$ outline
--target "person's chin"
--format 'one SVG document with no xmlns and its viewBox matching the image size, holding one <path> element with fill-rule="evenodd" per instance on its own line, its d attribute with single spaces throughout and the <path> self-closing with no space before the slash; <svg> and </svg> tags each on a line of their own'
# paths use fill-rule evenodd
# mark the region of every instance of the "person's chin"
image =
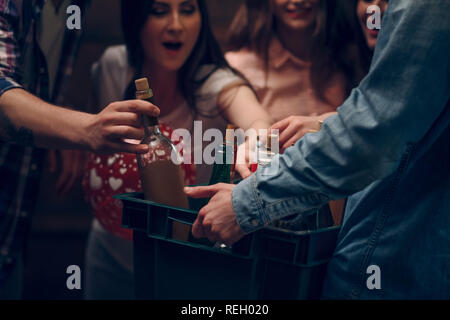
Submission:
<svg viewBox="0 0 450 320">
<path fill-rule="evenodd" d="M 377 41 L 377 39 L 370 38 L 367 40 L 367 44 L 370 50 L 373 51 L 374 51 Z"/>
<path fill-rule="evenodd" d="M 168 71 L 172 72 L 173 71 L 178 71 L 183 66 L 183 62 L 181 61 L 177 61 L 171 60 L 173 61 L 166 61 L 164 64 L 164 68 Z"/>
<path fill-rule="evenodd" d="M 312 28 L 314 24 L 314 22 L 309 20 L 302 20 L 298 19 L 300 20 L 295 20 L 291 21 L 288 23 L 288 27 L 292 30 L 299 31 L 307 30 Z"/>
</svg>

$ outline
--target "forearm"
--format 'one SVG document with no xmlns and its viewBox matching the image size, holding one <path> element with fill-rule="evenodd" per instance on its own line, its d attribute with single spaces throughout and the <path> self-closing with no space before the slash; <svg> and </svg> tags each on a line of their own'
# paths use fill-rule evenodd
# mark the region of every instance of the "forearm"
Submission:
<svg viewBox="0 0 450 320">
<path fill-rule="evenodd" d="M 33 145 L 46 148 L 76 148 L 85 147 L 89 145 L 85 130 L 91 119 L 92 115 L 74 111 L 49 104 L 22 89 L 12 89 L 7 91 L 0 96 L 0 139 L 6 141 L 23 145 Z"/>
<path fill-rule="evenodd" d="M 253 91 L 245 85 L 240 85 L 227 90 L 220 95 L 218 101 L 220 108 L 224 110 L 224 114 L 228 121 L 238 126 L 246 132 L 246 141 L 249 150 L 254 150 L 258 135 L 262 135 L 261 129 L 268 130 L 273 123 L 273 121 L 269 114 L 261 105 L 258 101 Z M 247 153 L 244 146 L 242 144 L 241 149 L 244 150 L 240 152 L 241 156 L 239 158 L 243 157 Z M 238 161 L 241 162 L 245 160 L 243 158 Z"/>
<path fill-rule="evenodd" d="M 261 118 L 254 121 L 253 122 L 250 127 L 251 128 L 256 130 L 256 131 L 260 129 L 268 129 L 273 123 L 273 121 L 271 117 L 267 114 L 267 116 L 265 115 L 264 114 Z"/>
<path fill-rule="evenodd" d="M 272 124 L 272 120 L 270 118 L 268 119 L 255 120 L 252 124 L 249 129 L 253 129 L 248 131 L 248 135 L 246 136 L 246 140 L 249 144 L 249 148 L 250 150 L 254 150 L 257 141 L 257 137 L 263 135 L 264 132 L 269 133 L 269 129 Z"/>
<path fill-rule="evenodd" d="M 254 93 L 250 88 L 245 85 L 238 85 L 223 91 L 218 98 L 218 104 L 220 109 L 223 110 L 225 118 L 230 122 L 238 126 L 244 130 L 252 129 L 256 130 L 261 129 L 268 129 L 273 124 L 273 120 L 267 111 L 262 107 Z"/>
</svg>

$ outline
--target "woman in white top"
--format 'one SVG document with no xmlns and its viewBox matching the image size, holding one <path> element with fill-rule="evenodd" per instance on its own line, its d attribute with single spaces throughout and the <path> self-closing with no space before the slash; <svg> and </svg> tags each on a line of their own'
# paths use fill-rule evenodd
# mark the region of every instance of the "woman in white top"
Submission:
<svg viewBox="0 0 450 320">
<path fill-rule="evenodd" d="M 93 69 L 96 102 L 117 100 L 134 97 L 135 89 L 132 83 L 135 78 L 147 77 L 154 92 L 154 101 L 161 111 L 159 121 L 175 129 L 184 128 L 192 132 L 195 119 L 202 122 L 203 132 L 211 128 L 218 128 L 224 133 L 227 123 L 231 123 L 243 129 L 268 129 L 272 123 L 272 119 L 260 104 L 247 82 L 229 67 L 211 31 L 205 0 L 155 0 L 130 1 L 122 0 L 122 25 L 126 46 L 119 46 L 108 48 Z M 122 299 L 133 298 L 132 244 L 128 235 L 111 226 L 120 224 L 120 205 L 114 203 L 114 199 L 102 199 L 118 192 L 121 186 L 126 185 L 125 177 L 110 177 L 108 186 L 110 193 L 97 194 L 97 190 L 103 190 L 100 185 L 108 177 L 99 177 L 99 171 L 89 170 L 84 180 L 87 199 L 95 212 L 106 206 L 111 215 L 101 221 L 95 218 L 88 243 L 86 258 L 86 281 L 85 290 L 87 299 Z M 105 174 L 127 169 L 119 167 L 125 162 L 121 154 L 108 158 L 102 163 L 101 158 L 93 159 L 92 166 L 111 166 L 111 170 L 103 170 Z M 211 166 L 196 165 L 197 183 L 208 182 Z"/>
</svg>

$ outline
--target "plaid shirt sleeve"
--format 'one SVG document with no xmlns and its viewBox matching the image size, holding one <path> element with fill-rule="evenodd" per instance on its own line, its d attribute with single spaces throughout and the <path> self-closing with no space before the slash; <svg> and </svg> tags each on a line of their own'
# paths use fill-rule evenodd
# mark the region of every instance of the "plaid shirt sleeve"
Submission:
<svg viewBox="0 0 450 320">
<path fill-rule="evenodd" d="M 21 77 L 19 65 L 20 65 L 20 51 L 18 37 L 20 22 L 19 15 L 21 7 L 21 1 L 7 0 L 0 0 L 0 95 L 13 88 L 19 88 L 23 87 L 20 85 Z"/>
</svg>

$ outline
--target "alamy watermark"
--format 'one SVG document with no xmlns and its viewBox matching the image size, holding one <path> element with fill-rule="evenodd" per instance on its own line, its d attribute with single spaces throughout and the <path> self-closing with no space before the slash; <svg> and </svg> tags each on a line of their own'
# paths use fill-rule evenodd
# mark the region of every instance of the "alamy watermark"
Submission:
<svg viewBox="0 0 450 320">
<path fill-rule="evenodd" d="M 369 290 L 381 290 L 381 270 L 379 266 L 375 265 L 369 265 L 365 273 L 370 274 L 366 282 L 366 285 Z"/>
<path fill-rule="evenodd" d="M 181 150 L 179 149 L 183 155 L 182 159 L 174 152 L 172 152 L 172 161 L 177 164 L 183 163 L 190 164 L 206 164 L 210 165 L 216 163 L 215 154 L 222 146 L 226 142 L 221 130 L 215 128 L 211 128 L 203 132 L 203 126 L 202 121 L 194 121 L 193 130 L 193 136 L 188 129 L 174 129 L 171 139 L 173 142 L 182 141 Z M 242 129 L 226 129 L 226 135 L 231 142 L 236 141 L 238 146 L 246 142 L 246 138 L 256 140 L 257 136 L 262 137 L 260 141 L 266 144 L 266 138 L 270 132 L 271 139 L 270 143 L 272 147 L 271 151 L 276 154 L 279 152 L 278 134 L 279 130 L 259 129 L 257 130 L 252 128 L 245 131 Z M 237 153 L 236 164 L 245 164 L 247 153 Z M 227 158 L 227 161 L 232 161 L 233 159 Z M 231 162 L 226 163 L 231 165 Z"/>
<path fill-rule="evenodd" d="M 367 19 L 367 28 L 371 30 L 380 30 L 381 28 L 381 8 L 377 5 L 372 5 L 367 8 L 366 13 L 370 15 Z"/>
<path fill-rule="evenodd" d="M 66 22 L 66 27 L 70 30 L 80 30 L 81 28 L 81 10 L 79 6 L 75 5 L 71 5 L 67 7 L 66 11 L 67 15 L 69 15 Z"/>
<path fill-rule="evenodd" d="M 66 272 L 66 273 L 70 275 L 67 279 L 66 281 L 66 285 L 69 290 L 81 290 L 81 270 L 79 266 L 75 265 L 71 265 L 67 267 Z"/>
<path fill-rule="evenodd" d="M 215 128 L 211 128 L 204 131 L 202 121 L 194 121 L 193 130 L 181 129 L 175 129 L 172 134 L 171 139 L 174 143 L 178 142 L 177 149 L 172 151 L 171 156 L 171 161 L 177 165 L 182 163 L 187 164 L 194 164 L 198 165 L 203 164 L 211 165 L 216 164 L 230 164 L 245 165 L 251 163 L 257 163 L 256 158 L 258 152 L 270 144 L 271 161 L 265 166 L 264 175 L 272 175 L 277 173 L 279 161 L 277 155 L 279 152 L 278 130 L 261 129 L 257 130 L 253 129 L 249 129 L 245 131 L 242 129 L 227 129 L 225 138 L 221 130 Z M 223 145 L 234 143 L 238 146 L 238 151 L 234 156 L 218 157 L 216 156 L 223 147 Z M 258 146 L 256 137 L 260 137 Z M 247 149 L 245 143 L 248 142 Z M 270 142 L 265 140 L 270 139 Z"/>
<path fill-rule="evenodd" d="M 67 28 L 70 30 L 81 30 L 81 10 L 79 6 L 75 5 L 71 5 L 67 7 L 66 12 L 68 16 L 66 23 Z M 377 5 L 372 5 L 368 7 L 366 12 L 370 15 L 367 19 L 367 28 L 371 30 L 377 29 L 378 31 L 381 27 L 381 8 Z"/>
</svg>

